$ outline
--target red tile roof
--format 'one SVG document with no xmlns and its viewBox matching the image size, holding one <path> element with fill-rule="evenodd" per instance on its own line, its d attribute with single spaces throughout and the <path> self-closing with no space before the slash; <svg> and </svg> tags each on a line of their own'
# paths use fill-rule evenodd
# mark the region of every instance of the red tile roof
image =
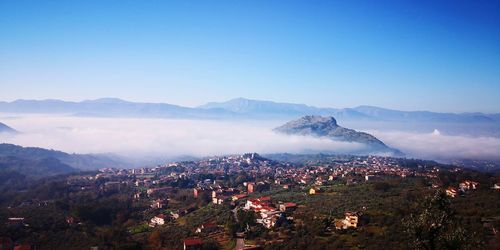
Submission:
<svg viewBox="0 0 500 250">
<path fill-rule="evenodd" d="M 184 240 L 184 245 L 187 246 L 192 246 L 201 245 L 202 243 L 202 239 L 198 238 L 188 238 Z"/>
<path fill-rule="evenodd" d="M 154 217 L 157 217 L 163 219 L 167 218 L 165 217 L 167 216 L 163 214 L 159 214 Z"/>
</svg>

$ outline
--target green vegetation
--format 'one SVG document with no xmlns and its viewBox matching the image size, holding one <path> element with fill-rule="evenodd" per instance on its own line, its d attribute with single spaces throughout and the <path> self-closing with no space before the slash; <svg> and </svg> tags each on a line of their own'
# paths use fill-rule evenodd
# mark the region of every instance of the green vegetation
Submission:
<svg viewBox="0 0 500 250">
<path fill-rule="evenodd" d="M 267 249 L 498 249 L 499 245 L 490 228 L 500 228 L 500 192 L 490 188 L 495 183 L 500 182 L 500 175 L 466 171 L 441 170 L 437 178 L 417 177 L 379 176 L 369 181 L 360 181 L 356 184 L 346 186 L 346 177 L 322 183 L 322 192 L 312 195 L 307 192 L 314 184 L 305 185 L 296 183 L 287 189 L 273 182 L 272 175 L 253 175 L 245 172 L 218 176 L 203 174 L 195 175 L 191 178 L 182 177 L 165 180 L 160 187 L 172 187 L 163 192 L 147 197 L 133 197 L 139 192 L 145 192 L 149 187 L 135 187 L 135 176 L 130 179 L 121 175 L 94 178 L 95 174 L 60 175 L 28 181 L 11 172 L 7 184 L 0 185 L 0 236 L 8 236 L 18 243 L 27 242 L 39 249 L 88 249 L 94 245 L 102 249 L 181 249 L 183 240 L 189 237 L 200 237 L 204 239 L 203 249 L 234 249 L 236 234 L 244 232 L 246 243 L 262 246 Z M 257 223 L 258 214 L 238 208 L 235 219 L 233 207 L 227 199 L 222 206 L 210 203 L 210 191 L 203 191 L 197 199 L 193 197 L 192 185 L 207 178 L 214 178 L 218 185 L 243 189 L 243 181 L 268 182 L 248 197 L 252 198 L 270 196 L 273 205 L 283 202 L 294 202 L 298 207 L 279 218 L 273 228 L 268 229 Z M 342 219 L 349 210 L 363 212 L 358 228 L 339 230 L 335 229 L 335 219 Z M 452 198 L 443 195 L 442 191 L 449 186 L 457 187 L 463 180 L 473 180 L 479 183 L 478 188 Z M 167 215 L 165 224 L 153 228 L 148 225 L 152 217 L 161 213 Z M 6 225 L 8 217 L 24 217 L 24 225 Z M 213 231 L 198 233 L 194 231 L 203 224 L 216 225 Z M 149 205 L 158 199 L 165 201 L 163 208 L 153 208 Z M 181 216 L 176 220 L 169 217 L 170 212 L 177 213 Z M 431 187 L 431 182 L 445 184 L 441 187 Z"/>
</svg>

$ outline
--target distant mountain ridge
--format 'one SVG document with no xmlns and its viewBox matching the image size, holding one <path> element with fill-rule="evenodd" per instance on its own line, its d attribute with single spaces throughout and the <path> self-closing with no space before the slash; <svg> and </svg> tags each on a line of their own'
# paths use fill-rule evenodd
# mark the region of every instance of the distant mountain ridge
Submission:
<svg viewBox="0 0 500 250">
<path fill-rule="evenodd" d="M 310 114 L 331 113 L 337 111 L 337 109 L 330 109 L 328 108 L 324 109 L 308 106 L 304 104 L 283 103 L 279 103 L 270 101 L 265 101 L 253 100 L 242 98 L 237 98 L 224 102 L 210 102 L 204 105 L 199 106 L 198 108 L 205 109 L 222 109 L 230 111 L 238 114 L 253 115 L 265 114 L 282 115 L 284 116 L 289 115 L 300 115 L 306 113 Z"/>
<path fill-rule="evenodd" d="M 112 117 L 140 117 L 173 118 L 218 119 L 229 119 L 250 118 L 255 119 L 282 118 L 296 118 L 307 115 L 314 115 L 333 116 L 340 120 L 383 121 L 391 121 L 446 122 L 469 123 L 485 123 L 500 122 L 500 114 L 466 113 L 441 113 L 426 111 L 401 111 L 369 106 L 360 106 L 353 108 L 320 108 L 303 104 L 286 103 L 238 98 L 223 102 L 212 102 L 193 108 L 164 103 L 149 103 L 131 102 L 115 98 L 102 98 L 100 99 L 75 102 L 56 100 L 18 100 L 11 102 L 0 102 L 0 112 L 23 113 L 46 113 L 65 114 L 79 116 Z"/>
<path fill-rule="evenodd" d="M 303 104 L 285 103 L 269 101 L 254 100 L 242 98 L 236 98 L 225 102 L 210 102 L 204 105 L 199 106 L 198 108 L 205 109 L 222 109 L 236 113 L 242 116 L 258 117 L 262 116 L 273 117 L 298 117 L 306 115 L 333 115 L 337 117 L 357 119 L 364 119 L 369 117 L 355 110 L 348 108 L 343 109 L 331 108 L 320 108 Z"/>
<path fill-rule="evenodd" d="M 491 115 L 487 115 L 482 113 L 462 113 L 458 114 L 454 113 L 439 113 L 427 111 L 401 111 L 382 108 L 371 106 L 358 106 L 353 109 L 368 116 L 379 119 L 388 120 L 388 121 L 395 120 L 420 121 L 432 121 L 455 122 L 492 122 L 496 120 L 496 114 Z"/>
<path fill-rule="evenodd" d="M 352 152 L 359 154 L 385 154 L 389 153 L 394 156 L 402 156 L 403 154 L 398 150 L 389 147 L 375 137 L 367 133 L 355 131 L 355 130 L 342 127 L 338 125 L 336 120 L 334 117 L 312 116 L 306 116 L 296 119 L 274 129 L 274 131 L 290 135 L 299 135 L 323 137 L 338 141 L 353 142 L 362 144 L 368 146 L 368 150 L 364 148 L 362 152 Z"/>
<path fill-rule="evenodd" d="M 208 110 L 185 107 L 164 103 L 144 103 L 130 102 L 115 98 L 102 98 L 94 100 L 87 100 L 79 102 L 73 102 L 57 100 L 18 100 L 11 102 L 0 102 L 0 112 L 23 113 L 38 113 L 61 114 L 80 116 L 103 117 L 147 117 L 170 118 L 215 118 L 223 116 L 231 117 L 231 113 L 224 110 Z"/>
</svg>

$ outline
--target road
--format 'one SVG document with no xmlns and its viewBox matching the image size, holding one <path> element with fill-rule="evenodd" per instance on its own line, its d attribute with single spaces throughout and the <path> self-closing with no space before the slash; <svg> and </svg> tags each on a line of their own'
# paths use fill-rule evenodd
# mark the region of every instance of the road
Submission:
<svg viewBox="0 0 500 250">
<path fill-rule="evenodd" d="M 243 249 L 245 246 L 244 238 L 242 237 L 237 236 L 236 241 L 236 245 L 234 249 L 236 250 Z M 238 223 L 238 219 L 237 215 L 238 207 L 236 207 L 232 210 L 234 218 L 236 222 L 237 223 Z"/>
<path fill-rule="evenodd" d="M 236 242 L 235 250 L 243 249 L 245 246 L 244 238 L 238 238 L 237 237 Z"/>
</svg>

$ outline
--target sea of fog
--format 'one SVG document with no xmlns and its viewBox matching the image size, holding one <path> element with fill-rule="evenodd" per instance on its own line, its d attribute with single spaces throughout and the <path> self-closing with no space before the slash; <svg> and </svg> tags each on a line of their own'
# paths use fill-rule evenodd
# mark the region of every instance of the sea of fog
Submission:
<svg viewBox="0 0 500 250">
<path fill-rule="evenodd" d="M 48 115 L 9 114 L 0 114 L 0 121 L 21 132 L 16 135 L 0 134 L 0 141 L 19 145 L 40 147 L 74 153 L 113 153 L 133 157 L 153 156 L 158 157 L 227 155 L 249 152 L 268 153 L 299 153 L 317 151 L 333 151 L 341 153 L 362 149 L 363 145 L 355 143 L 333 141 L 326 139 L 301 136 L 290 136 L 274 133 L 272 129 L 282 124 L 283 121 L 254 121 L 250 120 L 240 121 L 161 119 L 111 118 L 96 118 Z M 429 131 L 415 131 L 388 129 L 365 126 L 363 130 L 374 135 L 388 145 L 404 152 L 407 156 L 428 159 L 464 158 L 485 159 L 500 159 L 500 138 L 489 136 L 451 135 L 437 129 Z"/>
</svg>

